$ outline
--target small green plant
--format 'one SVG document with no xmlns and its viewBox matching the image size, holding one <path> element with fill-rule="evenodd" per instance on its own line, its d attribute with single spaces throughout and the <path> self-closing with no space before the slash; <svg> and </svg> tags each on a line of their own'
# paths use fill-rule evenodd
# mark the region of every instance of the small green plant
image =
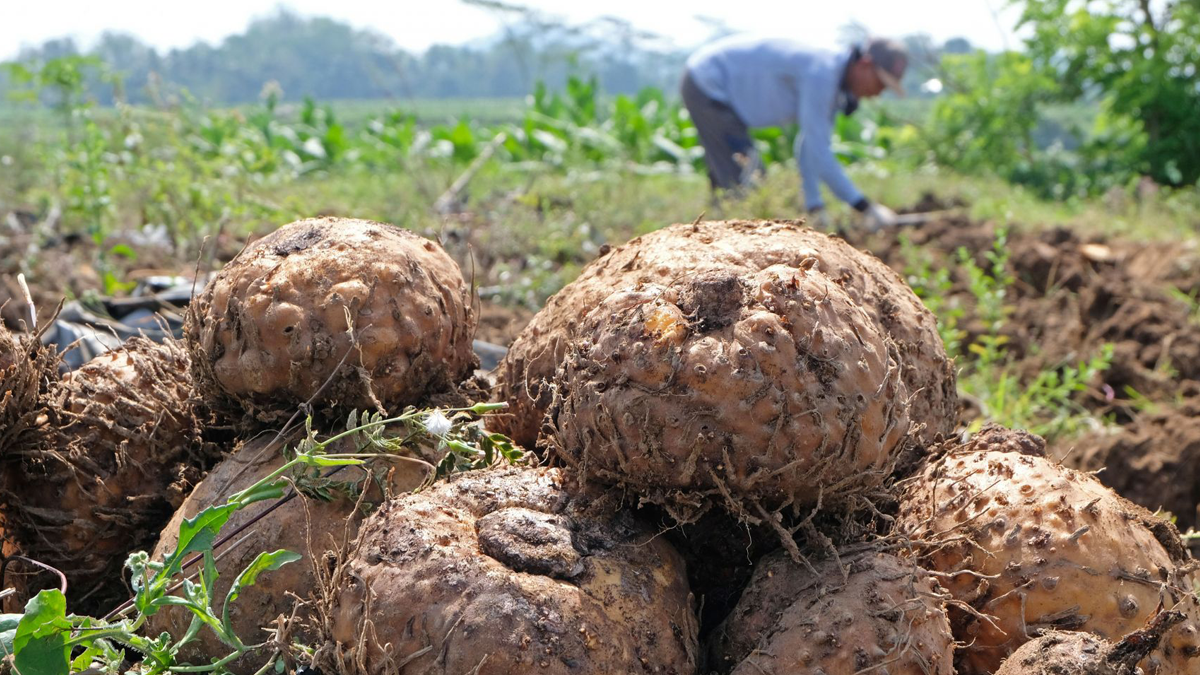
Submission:
<svg viewBox="0 0 1200 675">
<path fill-rule="evenodd" d="M 1005 346 L 1008 338 L 1000 333 L 1012 309 L 1006 302 L 1007 294 L 1014 280 L 1008 269 L 1007 231 L 1002 229 L 997 232 L 992 249 L 984 254 L 988 264 L 987 269 L 980 267 L 965 248 L 958 249 L 959 261 L 968 278 L 968 287 L 976 303 L 976 314 L 985 327 L 985 332 L 967 349 L 978 358 L 977 367 L 985 371 L 1005 361 Z"/>
<path fill-rule="evenodd" d="M 64 593 L 58 589 L 44 590 L 27 603 L 24 615 L 0 615 L 0 650 L 11 655 L 13 667 L 23 675 L 59 675 L 88 670 L 104 673 L 120 673 L 126 659 L 141 660 L 140 674 L 221 672 L 226 665 L 245 655 L 272 650 L 260 672 L 264 673 L 276 665 L 279 646 L 272 643 L 248 644 L 231 629 L 230 613 L 234 601 L 263 574 L 300 559 L 300 554 L 284 550 L 261 552 L 236 578 L 224 598 L 215 598 L 216 566 L 215 549 L 221 529 L 233 513 L 253 503 L 283 498 L 287 488 L 326 487 L 312 484 L 312 470 L 364 464 L 375 459 L 395 458 L 398 450 L 416 443 L 432 443 L 447 453 L 429 482 L 456 472 L 521 461 L 522 452 L 501 435 L 486 431 L 477 420 L 479 415 L 501 408 L 505 404 L 478 404 L 472 407 L 446 411 L 410 409 L 395 417 L 350 414 L 346 431 L 320 441 L 308 418 L 307 433 L 281 467 L 220 505 L 210 507 L 181 523 L 177 548 L 157 562 L 144 552 L 132 553 L 126 562 L 135 596 L 127 605 L 104 619 L 68 614 Z M 230 653 L 206 665 L 181 664 L 175 660 L 180 648 L 196 638 L 201 630 L 213 630 Z M 194 615 L 184 635 L 140 635 L 147 619 L 167 606 L 182 606 Z M 353 440 L 355 452 L 329 454 L 328 449 L 343 439 Z M 199 558 L 199 572 L 176 581 Z M 390 425 L 401 425 L 405 432 L 400 437 L 385 432 Z"/>
<path fill-rule="evenodd" d="M 1180 302 L 1187 308 L 1189 322 L 1195 325 L 1200 325 L 1200 299 L 1197 298 L 1200 293 L 1200 288 L 1193 289 L 1189 292 L 1185 292 L 1177 287 L 1169 286 L 1166 289 L 1168 294 L 1174 299 Z"/>
<path fill-rule="evenodd" d="M 958 250 L 959 264 L 966 274 L 969 289 L 975 301 L 975 313 L 985 329 L 968 347 L 968 355 L 975 357 L 965 367 L 960 386 L 964 393 L 976 400 L 982 409 L 982 417 L 974 426 L 981 426 L 984 421 L 993 421 L 1015 428 L 1024 428 L 1048 438 L 1078 433 L 1095 418 L 1075 400 L 1078 394 L 1087 391 L 1089 384 L 1110 367 L 1113 356 L 1112 344 L 1103 345 L 1098 354 L 1074 364 L 1063 364 L 1042 370 L 1030 382 L 1014 371 L 1007 348 L 1008 339 L 1003 330 L 1012 310 L 1006 299 L 1015 280 L 1008 268 L 1007 231 L 1000 230 L 991 249 L 984 254 L 987 266 L 979 266 L 965 249 Z"/>
<path fill-rule="evenodd" d="M 1156 414 L 1162 410 L 1162 404 L 1143 394 L 1130 385 L 1126 385 L 1122 390 L 1128 398 L 1128 405 L 1139 413 Z"/>
<path fill-rule="evenodd" d="M 1086 361 L 1040 371 L 1032 382 L 1025 383 L 1010 368 L 1002 366 L 973 372 L 967 379 L 965 388 L 978 393 L 986 418 L 1014 428 L 1022 428 L 1050 439 L 1076 434 L 1085 429 L 1094 417 L 1074 399 L 1077 394 L 1087 391 L 1090 383 L 1111 366 L 1113 351 L 1112 344 L 1104 344 L 1099 353 Z"/>
<path fill-rule="evenodd" d="M 953 359 L 959 356 L 966 333 L 958 326 L 965 313 L 964 308 L 952 297 L 953 283 L 950 269 L 944 266 L 935 267 L 931 256 L 926 250 L 914 245 L 906 235 L 901 234 L 899 238 L 903 258 L 906 262 L 904 272 L 906 281 L 923 303 L 935 316 L 939 333 L 948 356 Z"/>
</svg>

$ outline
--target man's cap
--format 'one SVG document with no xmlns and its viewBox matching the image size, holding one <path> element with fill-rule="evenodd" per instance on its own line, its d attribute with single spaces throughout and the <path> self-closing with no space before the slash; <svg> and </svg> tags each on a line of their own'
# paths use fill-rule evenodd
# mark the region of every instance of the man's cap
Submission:
<svg viewBox="0 0 1200 675">
<path fill-rule="evenodd" d="M 876 67 L 879 77 L 886 87 L 891 89 L 901 96 L 906 95 L 901 82 L 908 63 L 908 53 L 904 45 L 894 40 L 883 38 L 872 38 L 867 42 L 864 52 Z"/>
</svg>

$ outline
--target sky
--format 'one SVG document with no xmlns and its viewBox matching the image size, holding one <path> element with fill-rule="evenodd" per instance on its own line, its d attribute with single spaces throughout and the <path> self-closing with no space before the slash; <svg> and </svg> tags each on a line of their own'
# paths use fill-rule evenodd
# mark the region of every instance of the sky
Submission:
<svg viewBox="0 0 1200 675">
<path fill-rule="evenodd" d="M 33 46 L 51 38 L 72 36 L 85 48 L 106 30 L 130 33 L 161 50 L 190 46 L 199 40 L 215 44 L 228 35 L 242 31 L 251 19 L 270 14 L 283 5 L 303 15 L 330 17 L 389 36 L 400 47 L 419 53 L 433 44 L 459 44 L 493 36 L 501 27 L 501 19 L 493 12 L 452 0 L 394 0 L 385 3 L 378 0 L 284 0 L 203 0 L 199 2 L 173 2 L 161 0 L 0 0 L 0 61 L 15 56 L 22 46 Z M 597 3 L 574 0 L 509 0 L 579 24 L 607 14 L 627 21 L 640 29 L 657 33 L 679 48 L 694 47 L 711 34 L 711 27 L 697 17 L 712 17 L 737 30 L 796 38 L 817 46 L 832 47 L 837 43 L 838 28 L 853 20 L 862 23 L 876 35 L 895 36 L 924 32 L 940 42 L 959 35 L 991 51 L 1019 45 L 1011 30 L 1017 16 L 1006 0 L 851 0 L 840 2 L 769 0 L 606 0 Z"/>
</svg>

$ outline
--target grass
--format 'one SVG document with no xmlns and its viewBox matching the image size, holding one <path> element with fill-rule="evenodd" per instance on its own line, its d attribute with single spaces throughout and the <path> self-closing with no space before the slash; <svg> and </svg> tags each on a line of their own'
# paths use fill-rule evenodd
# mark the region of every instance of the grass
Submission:
<svg viewBox="0 0 1200 675">
<path fill-rule="evenodd" d="M 1140 200 L 1127 190 L 1088 200 L 1074 199 L 1062 202 L 1049 201 L 1038 198 L 1028 190 L 996 178 L 959 175 L 943 169 L 931 169 L 900 175 L 870 171 L 852 171 L 863 190 L 885 203 L 901 206 L 914 203 L 925 193 L 933 194 L 943 200 L 960 200 L 966 204 L 965 213 L 974 219 L 993 221 L 1002 226 L 1031 227 L 1065 226 L 1085 234 L 1119 237 L 1141 241 L 1169 241 L 1196 240 L 1200 230 L 1200 189 L 1185 189 Z"/>
</svg>

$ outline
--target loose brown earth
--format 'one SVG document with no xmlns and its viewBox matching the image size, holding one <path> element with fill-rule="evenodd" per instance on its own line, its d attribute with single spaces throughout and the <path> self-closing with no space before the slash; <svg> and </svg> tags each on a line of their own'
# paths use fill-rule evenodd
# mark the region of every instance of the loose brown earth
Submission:
<svg viewBox="0 0 1200 675">
<path fill-rule="evenodd" d="M 1038 231 L 1011 231 L 1008 236 L 1010 271 L 1016 280 L 1007 300 L 1014 310 L 1004 329 L 1017 371 L 1028 379 L 1045 370 L 1075 364 L 1096 355 L 1107 342 L 1115 348 L 1111 367 L 1081 401 L 1098 418 L 1109 417 L 1117 426 L 1081 438 L 1059 440 L 1048 453 L 1076 468 L 1100 472 L 1100 480 L 1143 507 L 1170 510 L 1183 530 L 1200 525 L 1200 424 L 1191 419 L 1200 409 L 1200 315 L 1173 291 L 1194 296 L 1200 289 L 1200 251 L 1176 244 L 1149 244 L 1086 236 L 1061 227 Z M 900 234 L 935 262 L 952 269 L 953 286 L 948 299 L 968 308 L 966 344 L 985 329 L 969 312 L 974 303 L 964 271 L 956 263 L 958 248 L 968 249 L 981 267 L 988 264 L 984 256 L 995 240 L 996 226 L 955 217 L 904 230 Z M 898 236 L 881 236 L 852 242 L 867 248 L 903 273 L 907 264 Z"/>
</svg>

